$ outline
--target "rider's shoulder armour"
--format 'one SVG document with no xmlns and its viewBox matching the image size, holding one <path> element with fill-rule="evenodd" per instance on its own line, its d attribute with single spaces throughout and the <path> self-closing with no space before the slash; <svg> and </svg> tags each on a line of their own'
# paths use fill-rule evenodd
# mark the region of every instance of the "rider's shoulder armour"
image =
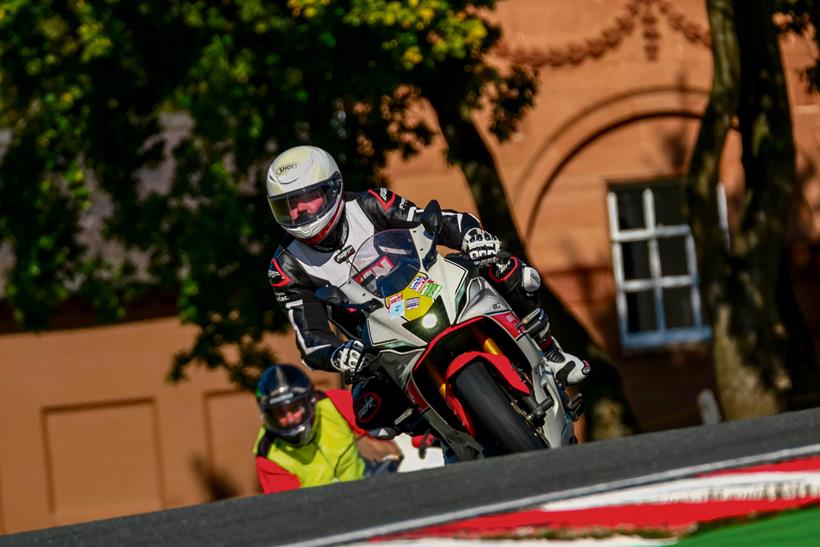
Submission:
<svg viewBox="0 0 820 547">
<path fill-rule="evenodd" d="M 413 203 L 405 198 L 400 196 L 385 188 L 378 188 L 359 193 L 354 199 L 378 230 L 397 227 L 410 227 L 405 224 L 414 222 L 417 209 Z"/>
</svg>

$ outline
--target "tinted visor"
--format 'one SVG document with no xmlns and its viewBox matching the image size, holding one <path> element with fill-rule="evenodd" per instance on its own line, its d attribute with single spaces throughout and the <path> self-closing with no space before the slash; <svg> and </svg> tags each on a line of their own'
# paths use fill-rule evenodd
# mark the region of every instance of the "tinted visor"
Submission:
<svg viewBox="0 0 820 547">
<path fill-rule="evenodd" d="M 286 402 L 274 405 L 264 410 L 265 417 L 267 422 L 272 429 L 279 432 L 288 432 L 297 429 L 312 419 L 307 397 L 300 397 Z"/>
<path fill-rule="evenodd" d="M 331 178 L 305 188 L 279 196 L 268 198 L 271 209 L 277 222 L 284 227 L 298 227 L 308 224 L 325 214 L 334 206 L 342 188 L 342 181 L 340 173 L 336 171 Z"/>
</svg>

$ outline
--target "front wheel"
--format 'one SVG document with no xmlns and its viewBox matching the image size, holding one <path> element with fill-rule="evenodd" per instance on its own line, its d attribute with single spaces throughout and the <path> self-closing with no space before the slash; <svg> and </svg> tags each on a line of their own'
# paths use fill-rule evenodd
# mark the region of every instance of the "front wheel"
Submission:
<svg viewBox="0 0 820 547">
<path fill-rule="evenodd" d="M 542 449 L 546 446 L 534 433 L 523 416 L 516 412 L 510 399 L 496 382 L 481 361 L 475 361 L 465 366 L 456 376 L 452 384 L 460 402 L 464 405 L 471 419 L 475 422 L 479 442 L 484 446 L 486 442 L 482 437 L 487 436 L 497 447 L 498 452 L 502 454 L 513 453 Z"/>
</svg>

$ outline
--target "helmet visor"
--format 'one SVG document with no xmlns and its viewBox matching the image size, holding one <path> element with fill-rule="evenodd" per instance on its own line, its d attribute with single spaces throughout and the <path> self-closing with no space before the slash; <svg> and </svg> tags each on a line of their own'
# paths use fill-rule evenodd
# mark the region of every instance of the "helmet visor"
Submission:
<svg viewBox="0 0 820 547">
<path fill-rule="evenodd" d="M 298 397 L 289 401 L 273 405 L 267 408 L 263 411 L 266 422 L 271 430 L 276 433 L 285 435 L 298 433 L 312 418 L 312 414 L 310 406 L 310 402 L 307 397 Z"/>
<path fill-rule="evenodd" d="M 319 218 L 332 209 L 341 193 L 342 185 L 341 175 L 337 172 L 329 179 L 299 190 L 278 196 L 267 198 L 276 221 L 282 226 L 292 228 L 308 224 Z"/>
</svg>

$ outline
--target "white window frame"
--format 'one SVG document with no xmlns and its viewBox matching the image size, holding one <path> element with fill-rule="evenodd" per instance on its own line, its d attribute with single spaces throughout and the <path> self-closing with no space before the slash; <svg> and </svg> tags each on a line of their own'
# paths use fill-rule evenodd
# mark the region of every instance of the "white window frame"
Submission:
<svg viewBox="0 0 820 547">
<path fill-rule="evenodd" d="M 614 274 L 616 285 L 616 302 L 620 337 L 623 349 L 628 350 L 651 349 L 681 343 L 701 342 L 710 339 L 712 334 L 710 326 L 704 323 L 699 287 L 700 281 L 698 273 L 694 239 L 688 224 L 669 226 L 656 225 L 654 197 L 651 187 L 663 184 L 662 180 L 643 184 L 642 201 L 645 224 L 644 228 L 620 230 L 618 224 L 617 189 L 630 186 L 626 184 L 611 185 L 607 195 Z M 657 330 L 629 333 L 628 326 L 627 292 L 653 290 Z M 663 300 L 663 288 L 691 287 L 690 299 L 693 315 L 693 325 L 689 327 L 667 328 Z M 658 238 L 684 235 L 688 275 L 663 276 L 658 245 Z M 621 244 L 636 241 L 647 241 L 650 275 L 649 279 L 625 280 Z M 718 200 L 720 223 L 729 245 L 726 199 L 723 185 L 719 184 Z"/>
</svg>

